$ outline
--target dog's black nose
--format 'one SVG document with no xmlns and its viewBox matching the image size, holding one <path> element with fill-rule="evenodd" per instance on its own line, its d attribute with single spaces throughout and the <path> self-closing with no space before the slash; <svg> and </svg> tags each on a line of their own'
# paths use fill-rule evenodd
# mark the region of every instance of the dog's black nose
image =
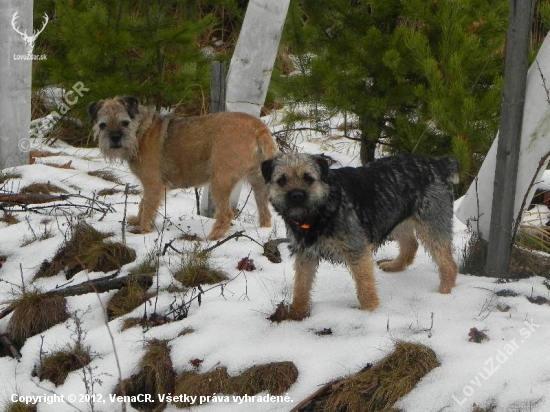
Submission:
<svg viewBox="0 0 550 412">
<path fill-rule="evenodd" d="M 301 190 L 294 190 L 290 192 L 289 191 L 288 197 L 294 202 L 301 202 L 305 200 L 306 196 L 306 195 L 305 191 Z"/>
<path fill-rule="evenodd" d="M 120 143 L 120 142 L 122 138 L 122 133 L 119 131 L 113 131 L 109 133 L 109 137 L 112 142 L 115 143 Z"/>
</svg>

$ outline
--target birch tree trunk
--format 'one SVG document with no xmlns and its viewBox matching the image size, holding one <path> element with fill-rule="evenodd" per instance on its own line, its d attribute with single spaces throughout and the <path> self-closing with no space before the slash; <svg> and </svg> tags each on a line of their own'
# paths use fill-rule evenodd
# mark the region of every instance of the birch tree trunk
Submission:
<svg viewBox="0 0 550 412">
<path fill-rule="evenodd" d="M 540 159 L 550 151 L 550 93 L 550 36 L 547 36 L 527 74 L 527 82 L 522 126 L 519 161 L 513 215 L 515 219 L 519 215 L 522 202 L 525 197 L 527 206 L 534 195 L 535 187 L 529 189 L 530 182 L 537 171 Z M 495 170 L 498 141 L 498 135 L 488 152 L 476 179 L 469 188 L 458 209 L 456 215 L 463 223 L 470 223 L 474 230 L 478 229 L 481 236 L 484 240 L 489 240 Z M 545 167 L 539 171 L 539 178 L 541 177 Z"/>
<path fill-rule="evenodd" d="M 259 117 L 262 105 L 264 104 L 281 36 L 289 5 L 289 0 L 250 0 L 227 75 L 226 110 L 233 112 L 242 112 Z M 201 213 L 209 211 L 208 202 L 208 190 L 204 190 L 202 200 Z M 236 208 L 240 194 L 240 183 L 232 194 L 231 202 L 234 209 Z"/>
<path fill-rule="evenodd" d="M 28 141 L 31 113 L 31 80 L 32 60 L 15 59 L 14 55 L 27 55 L 26 44 L 21 35 L 16 32 L 12 26 L 13 15 L 18 11 L 17 23 L 22 30 L 32 34 L 33 30 L 33 0 L 4 0 L 0 10 L 0 169 L 28 163 L 28 154 L 19 147 L 28 150 Z"/>
</svg>

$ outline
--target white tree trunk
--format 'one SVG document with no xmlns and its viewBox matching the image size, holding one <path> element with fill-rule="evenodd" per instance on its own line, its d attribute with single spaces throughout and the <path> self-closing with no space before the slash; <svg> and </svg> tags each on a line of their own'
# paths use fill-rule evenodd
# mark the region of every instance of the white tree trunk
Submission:
<svg viewBox="0 0 550 412">
<path fill-rule="evenodd" d="M 227 75 L 226 110 L 233 112 L 244 112 L 259 117 L 262 105 L 264 104 L 283 28 L 287 13 L 290 0 L 250 0 Z M 208 190 L 204 189 L 201 204 L 201 215 L 207 215 L 213 210 L 209 205 L 209 195 Z M 232 194 L 231 201 L 232 207 L 236 209 L 241 189 L 240 183 Z"/>
<path fill-rule="evenodd" d="M 518 216 L 522 203 L 527 193 L 526 204 L 528 205 L 535 191 L 534 186 L 527 195 L 529 185 L 536 172 L 540 160 L 550 149 L 550 36 L 547 36 L 538 53 L 536 60 L 529 69 L 527 76 L 527 85 L 521 137 L 521 144 L 514 210 L 514 219 Z M 488 240 L 489 236 L 491 217 L 491 211 L 498 139 L 497 135 L 484 161 L 477 177 L 468 190 L 460 205 L 456 215 L 463 223 L 470 224 L 474 230 L 478 229 L 483 239 Z M 540 170 L 537 180 L 541 177 L 545 167 Z"/>
<path fill-rule="evenodd" d="M 14 14 L 18 11 L 17 23 L 22 30 L 32 34 L 33 30 L 33 4 L 32 0 L 4 0 L 0 10 L 0 169 L 28 163 L 28 153 L 20 149 L 28 150 L 28 142 L 31 112 L 31 80 L 32 60 L 15 60 L 13 55 L 27 55 L 26 43 L 14 29 L 11 24 Z"/>
</svg>

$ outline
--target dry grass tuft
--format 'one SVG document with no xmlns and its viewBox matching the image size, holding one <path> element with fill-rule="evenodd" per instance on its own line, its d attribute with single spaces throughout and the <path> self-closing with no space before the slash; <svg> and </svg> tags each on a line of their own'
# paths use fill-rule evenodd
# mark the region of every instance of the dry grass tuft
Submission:
<svg viewBox="0 0 550 412">
<path fill-rule="evenodd" d="M 193 396 L 220 394 L 243 396 L 246 394 L 250 396 L 262 392 L 267 392 L 271 395 L 277 395 L 286 392 L 294 384 L 298 377 L 298 371 L 295 365 L 291 362 L 278 362 L 268 364 L 255 366 L 246 370 L 238 376 L 232 377 L 229 376 L 225 367 L 220 368 L 204 373 L 200 374 L 193 372 L 185 372 L 177 378 L 175 388 L 175 395 L 181 395 L 185 394 Z M 191 406 L 189 403 L 181 402 L 173 404 L 178 407 L 183 408 Z"/>
<path fill-rule="evenodd" d="M 550 255 L 540 252 L 540 247 L 544 247 L 545 243 L 536 240 L 533 236 L 529 236 L 524 233 L 520 232 L 512 249 L 510 260 L 510 279 L 519 279 L 534 276 L 542 276 L 550 279 Z M 479 276 L 485 276 L 485 269 L 487 257 L 488 246 L 486 241 L 479 237 L 474 231 L 462 251 L 462 259 L 459 272 Z M 533 247 L 533 242 L 537 243 L 538 247 Z"/>
<path fill-rule="evenodd" d="M 147 293 L 147 288 L 133 282 L 132 281 L 129 285 L 122 288 L 117 292 L 111 298 L 107 307 L 107 312 L 109 320 L 111 320 L 124 315 L 130 312 L 151 298 L 154 294 Z"/>
<path fill-rule="evenodd" d="M 0 171 L 0 185 L 4 184 L 6 182 L 11 179 L 19 179 L 23 176 L 21 174 L 12 172 L 4 172 Z"/>
<path fill-rule="evenodd" d="M 69 318 L 65 298 L 58 296 L 40 293 L 27 293 L 23 294 L 11 303 L 15 308 L 12 316 L 8 324 L 7 331 L 12 340 L 18 347 L 22 346 L 27 338 L 43 332 L 59 323 L 63 322 Z"/>
<path fill-rule="evenodd" d="M 119 193 L 123 193 L 123 191 L 113 188 L 109 188 L 111 189 L 104 189 L 100 190 L 97 192 L 97 196 L 107 196 L 114 195 Z"/>
<path fill-rule="evenodd" d="M 131 262 L 136 259 L 136 254 L 134 250 L 128 248 L 121 243 L 109 242 L 102 241 L 113 234 L 106 233 L 101 233 L 86 223 L 82 221 L 73 228 L 71 237 L 64 242 L 53 258 L 51 262 L 44 261 L 39 270 L 36 277 L 49 277 L 54 276 L 62 270 L 65 270 L 66 278 L 69 279 L 82 270 L 107 272 L 113 270 L 120 269 L 123 265 Z"/>
<path fill-rule="evenodd" d="M 397 342 L 395 350 L 373 366 L 369 366 L 356 374 L 332 384 L 330 391 L 323 394 L 308 411 L 316 412 L 327 411 L 362 412 L 373 412 L 391 410 L 392 406 L 401 398 L 410 392 L 425 375 L 440 365 L 434 352 L 429 348 L 423 345 L 405 342 Z"/>
<path fill-rule="evenodd" d="M 181 263 L 173 273 L 173 277 L 184 286 L 189 287 L 194 287 L 205 284 L 216 284 L 228 279 L 228 277 L 223 271 L 213 268 L 209 260 L 209 254 L 202 251 L 193 251 L 185 254 L 182 258 Z"/>
<path fill-rule="evenodd" d="M 10 402 L 5 405 L 4 406 L 2 410 L 4 412 L 35 412 L 38 410 L 37 409 L 36 405 L 28 404 L 22 403 L 24 402 Z"/>
<path fill-rule="evenodd" d="M 246 370 L 240 375 L 231 379 L 229 391 L 231 393 L 240 396 L 247 394 L 254 394 L 266 391 L 272 395 L 279 395 L 285 393 L 296 381 L 298 377 L 298 370 L 294 363 L 288 362 L 278 362 L 255 366 Z"/>
<path fill-rule="evenodd" d="M 164 394 L 173 393 L 175 381 L 175 374 L 172 367 L 172 362 L 170 356 L 170 349 L 168 346 L 168 341 L 162 340 L 152 340 L 147 343 L 147 349 L 145 354 L 141 360 L 139 366 L 139 372 L 121 383 L 125 386 L 125 395 L 130 396 L 135 396 L 141 394 L 151 394 L 155 402 L 139 403 L 135 402 L 131 403 L 132 407 L 141 410 L 155 410 L 165 403 L 159 402 L 157 395 Z M 122 390 L 117 386 L 115 389 L 115 394 L 122 395 Z"/>
<path fill-rule="evenodd" d="M 88 172 L 88 175 L 100 178 L 107 181 L 121 185 L 124 183 L 111 171 L 107 170 L 96 170 L 98 171 L 94 171 Z"/>
<path fill-rule="evenodd" d="M 149 274 L 153 275 L 157 273 L 156 259 L 156 255 L 154 251 L 149 251 L 146 255 L 144 259 L 136 266 L 129 270 L 130 274 L 135 275 L 133 276 L 140 275 L 144 275 Z"/>
<path fill-rule="evenodd" d="M 3 222 L 7 224 L 8 225 L 13 225 L 19 223 L 20 221 L 14 214 L 7 211 L 4 211 L 4 213 L 2 217 L 0 218 L 0 222 Z"/>
<path fill-rule="evenodd" d="M 125 318 L 122 323 L 120 330 L 121 332 L 136 326 L 146 327 L 148 323 L 147 319 L 143 317 L 131 317 L 129 318 Z"/>
<path fill-rule="evenodd" d="M 178 337 L 181 337 L 195 332 L 195 329 L 194 329 L 190 327 L 185 327 L 178 335 Z"/>
<path fill-rule="evenodd" d="M 90 363 L 91 357 L 89 348 L 82 348 L 79 344 L 75 348 L 57 351 L 50 355 L 44 357 L 43 360 L 39 375 L 39 380 L 49 380 L 57 386 L 62 385 L 65 381 L 69 373 L 80 369 Z"/>
<path fill-rule="evenodd" d="M 214 394 L 226 393 L 230 383 L 230 378 L 225 367 L 222 367 L 205 373 L 199 374 L 191 372 L 185 372 L 176 379 L 174 395 L 182 395 L 186 394 L 190 396 L 206 396 Z M 192 405 L 186 402 L 173 402 L 176 407 L 184 408 Z"/>
<path fill-rule="evenodd" d="M 45 194 L 47 195 L 53 193 L 66 193 L 68 192 L 64 189 L 50 183 L 33 183 L 21 189 L 21 193 L 30 194 Z"/>
</svg>

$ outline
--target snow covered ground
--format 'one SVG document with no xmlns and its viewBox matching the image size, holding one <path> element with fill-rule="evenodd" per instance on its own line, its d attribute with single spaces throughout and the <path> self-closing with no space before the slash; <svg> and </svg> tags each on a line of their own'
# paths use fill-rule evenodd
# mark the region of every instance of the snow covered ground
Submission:
<svg viewBox="0 0 550 412">
<path fill-rule="evenodd" d="M 251 240 L 240 238 L 215 249 L 213 255 L 214 264 L 234 278 L 221 296 L 219 287 L 203 295 L 201 306 L 193 302 L 187 319 L 152 328 L 145 333 L 139 326 L 120 332 L 121 319 L 109 322 L 124 379 L 135 373 L 136 365 L 144 351 L 144 342 L 152 338 L 171 339 L 171 356 L 176 373 L 192 369 L 190 359 L 204 359 L 199 371 L 203 372 L 218 366 L 226 366 L 230 374 L 236 374 L 250 366 L 276 361 L 293 361 L 299 370 L 299 378 L 289 391 L 287 403 L 207 404 L 189 409 L 206 412 L 227 411 L 287 411 L 326 382 L 358 371 L 368 363 L 374 363 L 391 351 L 396 340 L 422 343 L 434 349 L 441 364 L 423 379 L 397 406 L 406 412 L 472 411 L 474 404 L 484 407 L 496 405 L 495 411 L 550 412 L 550 305 L 535 305 L 526 298 L 533 295 L 550 298 L 550 287 L 540 276 L 500 285 L 491 279 L 460 274 L 451 296 L 436 293 L 439 281 L 435 266 L 421 248 L 413 265 L 403 273 L 385 273 L 376 268 L 376 277 L 381 306 L 373 313 L 359 311 L 353 280 L 344 266 L 321 263 L 314 289 L 311 316 L 303 321 L 274 324 L 266 319 L 279 302 L 291 296 L 293 275 L 292 260 L 283 244 L 281 248 L 283 263 L 271 263 L 262 254 L 263 248 Z M 64 274 L 32 281 L 42 261 L 51 258 L 63 240 L 68 217 L 58 212 L 49 216 L 29 213 L 16 215 L 22 222 L 10 226 L 0 222 L 0 255 L 8 256 L 0 271 L 0 295 L 0 303 L 9 300 L 23 279 L 27 288 L 33 286 L 46 291 L 66 282 Z M 122 190 L 124 186 L 87 175 L 89 171 L 112 170 L 123 183 L 139 184 L 125 165 L 105 163 L 97 149 L 80 149 L 60 145 L 48 149 L 61 155 L 38 159 L 36 164 L 16 168 L 23 177 L 8 181 L 0 191 L 16 191 L 30 183 L 49 182 L 67 190 L 90 197 L 99 190 L 113 188 Z M 71 373 L 63 385 L 59 387 L 31 376 L 39 357 L 41 336 L 33 336 L 23 345 L 21 362 L 9 357 L 0 358 L 0 405 L 14 395 L 75 394 L 80 410 L 89 410 L 87 403 L 78 403 L 78 396 L 86 392 L 80 371 Z M 114 352 L 97 294 L 68 297 L 69 311 L 80 310 L 87 334 L 85 340 L 100 357 L 93 360 L 94 374 L 102 381 L 93 390 L 108 402 L 96 404 L 97 411 L 121 410 L 119 404 L 109 402 L 108 395 L 118 381 Z M 175 190 L 168 193 L 166 208 L 167 226 L 163 233 L 139 234 L 126 233 L 128 246 L 137 250 L 137 261 L 122 268 L 122 274 L 169 241 L 185 233 L 195 233 L 202 237 L 209 232 L 213 220 L 197 216 L 194 190 Z M 331 155 L 343 165 L 358 165 L 357 151 L 349 140 L 318 139 L 299 139 L 298 144 L 304 151 Z M 272 228 L 257 228 L 254 202 L 251 197 L 231 231 L 243 230 L 261 244 L 271 239 L 285 237 L 284 224 L 276 217 Z M 85 219 L 97 230 L 115 232 L 114 240 L 120 240 L 124 201 L 123 192 L 104 197 L 117 211 L 104 215 L 96 213 Z M 52 351 L 71 342 L 70 320 L 43 333 L 43 350 Z M 162 287 L 174 283 L 169 269 L 180 261 L 176 253 L 169 253 L 161 259 L 159 282 Z M 165 291 L 159 294 L 157 313 L 166 312 L 175 298 L 179 303 L 187 297 Z M 455 255 L 458 261 L 468 232 L 463 224 L 455 220 Z M 64 403 L 40 403 L 37 411 L 74 411 L 74 407 Z M 257 270 L 242 273 L 236 268 L 239 260 L 247 256 L 253 259 Z M 389 243 L 377 252 L 375 259 L 393 257 L 398 252 L 395 243 Z M 21 246 L 46 225 L 54 237 Z M 469 332 L 473 326 L 490 337 L 481 343 L 468 342 Z M 81 272 L 75 276 L 73 284 L 105 274 Z M 177 239 L 172 245 L 179 250 L 193 250 L 192 242 Z M 139 196 L 129 195 L 128 213 L 136 214 Z M 514 297 L 498 297 L 495 292 L 508 288 L 518 294 Z M 65 164 L 70 161 L 73 169 L 54 168 L 43 163 Z M 10 316 L 0 320 L 0 333 L 4 333 Z M 99 294 L 104 305 L 115 291 Z M 319 336 L 315 333 L 326 328 L 332 329 L 332 335 Z M 178 337 L 179 332 L 190 326 L 195 332 Z M 143 315 L 142 306 L 125 317 Z M 241 203 L 247 198 L 247 188 L 241 193 Z M 164 219 L 159 215 L 156 222 L 161 228 Z M 167 411 L 180 410 L 168 405 Z"/>
</svg>

